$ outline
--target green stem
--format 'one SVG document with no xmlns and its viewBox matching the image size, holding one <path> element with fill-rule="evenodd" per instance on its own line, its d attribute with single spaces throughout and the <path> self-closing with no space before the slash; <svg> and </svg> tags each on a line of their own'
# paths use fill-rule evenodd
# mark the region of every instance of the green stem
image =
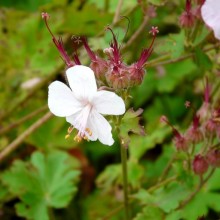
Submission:
<svg viewBox="0 0 220 220">
<path fill-rule="evenodd" d="M 129 220 L 129 213 L 128 196 L 128 188 L 127 171 L 127 150 L 121 143 L 121 160 L 122 166 L 123 182 L 124 199 L 125 215 L 125 220 Z"/>
</svg>

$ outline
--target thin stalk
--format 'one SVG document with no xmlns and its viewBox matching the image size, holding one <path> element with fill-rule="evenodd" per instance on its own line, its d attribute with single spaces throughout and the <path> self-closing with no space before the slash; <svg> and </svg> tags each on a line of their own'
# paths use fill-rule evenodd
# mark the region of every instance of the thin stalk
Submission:
<svg viewBox="0 0 220 220">
<path fill-rule="evenodd" d="M 52 113 L 48 112 L 44 115 L 34 123 L 27 129 L 21 134 L 13 141 L 0 152 L 0 162 L 4 159 L 12 152 L 17 149 L 18 146 L 31 134 L 38 128 L 51 118 L 53 116 Z"/>
<path fill-rule="evenodd" d="M 130 219 L 129 216 L 129 206 L 128 202 L 129 204 L 128 197 L 128 187 L 127 170 L 127 148 L 125 148 L 122 144 L 121 147 L 121 161 L 122 167 L 123 183 L 124 200 L 125 214 L 125 220 L 129 220 Z"/>
</svg>

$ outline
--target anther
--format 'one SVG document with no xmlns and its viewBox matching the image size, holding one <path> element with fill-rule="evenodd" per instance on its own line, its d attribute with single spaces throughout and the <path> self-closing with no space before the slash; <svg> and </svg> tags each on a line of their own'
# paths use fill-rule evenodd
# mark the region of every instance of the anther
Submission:
<svg viewBox="0 0 220 220">
<path fill-rule="evenodd" d="M 70 126 L 67 131 L 69 135 L 73 130 L 73 126 Z"/>
<path fill-rule="evenodd" d="M 88 128 L 85 129 L 85 131 L 90 135 L 88 136 L 92 136 L 92 131 Z"/>
<path fill-rule="evenodd" d="M 85 135 L 83 137 L 84 140 L 89 141 L 88 137 Z"/>
<path fill-rule="evenodd" d="M 70 136 L 68 133 L 65 137 L 65 139 L 68 139 Z"/>
<path fill-rule="evenodd" d="M 78 142 L 78 143 L 82 141 L 82 137 L 78 135 L 77 134 L 74 138 L 74 141 Z"/>
</svg>

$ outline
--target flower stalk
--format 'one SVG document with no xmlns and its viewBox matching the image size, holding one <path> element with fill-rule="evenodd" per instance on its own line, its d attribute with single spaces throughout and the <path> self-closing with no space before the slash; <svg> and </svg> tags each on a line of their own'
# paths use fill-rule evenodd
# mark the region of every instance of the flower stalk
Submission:
<svg viewBox="0 0 220 220">
<path fill-rule="evenodd" d="M 123 184 L 124 201 L 125 213 L 125 220 L 129 220 L 130 219 L 129 216 L 129 209 L 128 192 L 128 185 L 127 164 L 127 148 L 125 148 L 121 143 L 120 147 L 121 157 L 122 170 Z"/>
</svg>

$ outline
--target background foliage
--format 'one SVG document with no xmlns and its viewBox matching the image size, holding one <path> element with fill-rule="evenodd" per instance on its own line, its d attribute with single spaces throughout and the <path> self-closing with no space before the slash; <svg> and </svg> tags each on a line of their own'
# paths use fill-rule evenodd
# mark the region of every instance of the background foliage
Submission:
<svg viewBox="0 0 220 220">
<path fill-rule="evenodd" d="M 113 19 L 119 2 L 115 0 L 96 1 L 92 0 L 1 0 L 0 5 L 0 112 L 0 147 L 2 151 L 12 144 L 17 145 L 7 157 L 1 158 L 0 191 L 0 219 L 32 219 L 36 220 L 59 219 L 83 220 L 110 219 L 114 220 L 123 219 L 122 192 L 122 184 L 119 143 L 116 132 L 114 131 L 115 144 L 111 147 L 102 146 L 99 142 L 84 142 L 80 143 L 64 139 L 68 126 L 64 119 L 48 115 L 44 118 L 47 111 L 47 95 L 49 83 L 56 79 L 65 81 L 64 73 L 65 67 L 54 46 L 41 18 L 41 12 L 47 11 L 51 17 L 49 21 L 56 36 L 62 36 L 67 50 L 72 51 L 71 36 L 88 36 L 90 47 L 99 52 L 108 47 L 111 39 L 110 33 L 104 31 L 104 27 L 111 23 L 120 43 L 124 45 L 123 56 L 127 63 L 131 63 L 138 58 L 138 54 L 151 43 L 151 37 L 148 33 L 151 26 L 158 26 L 160 31 L 156 40 L 153 53 L 146 67 L 147 73 L 141 85 L 132 89 L 130 104 L 134 109 L 126 113 L 121 127 L 123 138 L 129 146 L 128 177 L 131 196 L 132 215 L 134 220 L 160 219 L 175 220 L 180 219 L 193 220 L 202 217 L 213 220 L 220 218 L 220 203 L 219 184 L 220 172 L 217 170 L 212 177 L 190 202 L 181 209 L 177 209 L 181 203 L 195 188 L 199 178 L 183 169 L 181 153 L 177 154 L 177 160 L 171 165 L 172 169 L 167 176 L 167 184 L 161 186 L 157 184 L 167 164 L 176 151 L 173 147 L 171 129 L 159 122 L 161 115 L 166 115 L 175 126 L 184 130 L 192 121 L 193 110 L 184 108 L 185 101 L 189 99 L 197 110 L 203 102 L 204 76 L 208 77 L 215 91 L 215 103 L 219 103 L 219 63 L 218 48 L 204 52 L 208 47 L 216 42 L 209 30 L 203 25 L 201 32 L 192 43 L 192 48 L 187 48 L 185 33 L 180 27 L 178 20 L 185 7 L 185 1 L 145 0 L 142 5 L 135 0 L 124 1 L 120 13 L 130 19 L 130 25 L 126 36 L 127 23 L 126 19 L 121 19 L 113 24 Z M 157 16 L 149 18 L 137 38 L 128 45 L 129 40 L 145 21 L 144 7 L 150 4 L 155 6 Z M 80 58 L 84 65 L 89 65 L 89 59 L 79 43 L 78 50 Z M 133 115 L 139 108 L 143 109 L 141 120 Z M 143 128 L 138 126 L 140 120 L 147 135 L 140 137 L 136 134 L 143 134 Z M 29 130 L 37 121 L 42 124 L 37 129 Z"/>
</svg>

